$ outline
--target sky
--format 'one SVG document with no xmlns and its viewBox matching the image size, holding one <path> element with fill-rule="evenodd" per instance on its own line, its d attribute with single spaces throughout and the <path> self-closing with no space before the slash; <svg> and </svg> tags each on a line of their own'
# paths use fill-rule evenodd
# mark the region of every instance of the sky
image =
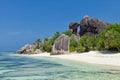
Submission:
<svg viewBox="0 0 120 80">
<path fill-rule="evenodd" d="M 106 22 L 113 23 L 119 23 L 120 21 L 120 0 L 0 0 L 0 51 L 15 51 L 19 49 L 26 44 L 32 44 L 37 38 L 43 39 L 47 37 L 49 38 L 50 37 L 56 32 L 63 32 L 69 29 L 68 27 L 69 23 L 73 21 L 80 22 L 83 16 L 87 15 L 91 17 L 97 18 Z"/>
</svg>

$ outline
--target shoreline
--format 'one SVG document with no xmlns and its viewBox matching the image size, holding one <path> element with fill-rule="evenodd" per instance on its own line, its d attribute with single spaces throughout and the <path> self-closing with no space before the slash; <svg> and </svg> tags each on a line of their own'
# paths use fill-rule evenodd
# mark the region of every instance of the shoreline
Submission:
<svg viewBox="0 0 120 80">
<path fill-rule="evenodd" d="M 59 55 L 50 55 L 50 53 L 45 53 L 47 52 L 43 53 L 35 54 L 27 55 L 25 56 L 36 57 L 44 57 L 55 58 L 67 60 L 75 61 L 85 63 L 99 65 L 107 66 L 110 67 L 108 66 L 112 67 L 110 66 L 116 67 L 120 67 L 120 53 L 114 53 L 107 51 L 102 51 L 104 52 L 98 51 L 89 51 L 91 52 L 78 53 L 74 53 Z"/>
</svg>

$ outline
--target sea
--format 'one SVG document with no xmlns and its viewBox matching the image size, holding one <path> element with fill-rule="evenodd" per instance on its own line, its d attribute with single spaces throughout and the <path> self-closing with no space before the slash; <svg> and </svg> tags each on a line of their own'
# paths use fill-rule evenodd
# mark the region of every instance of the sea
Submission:
<svg viewBox="0 0 120 80">
<path fill-rule="evenodd" d="M 120 69 L 118 68 L 112 68 L 99 65 L 88 64 L 86 63 L 72 61 L 68 60 L 64 60 L 55 58 L 41 57 L 31 57 L 18 54 L 16 54 L 13 52 L 0 52 L 0 80 L 120 80 Z"/>
</svg>

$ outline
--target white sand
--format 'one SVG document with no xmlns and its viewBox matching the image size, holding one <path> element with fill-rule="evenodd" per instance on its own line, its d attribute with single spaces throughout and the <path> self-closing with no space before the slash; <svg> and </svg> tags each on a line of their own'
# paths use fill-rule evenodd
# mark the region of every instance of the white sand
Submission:
<svg viewBox="0 0 120 80">
<path fill-rule="evenodd" d="M 116 66 L 120 66 L 120 53 L 112 54 L 111 52 L 105 51 L 103 52 L 105 53 L 102 53 L 98 51 L 92 51 L 88 52 L 82 53 L 77 54 L 79 53 L 74 53 L 62 55 L 54 55 L 50 56 L 50 53 L 44 53 L 40 54 L 30 55 L 31 56 L 41 56 L 48 57 L 57 58 L 69 60 L 79 61 L 95 64 L 109 65 Z"/>
<path fill-rule="evenodd" d="M 120 66 L 120 53 L 118 54 L 102 54 L 97 51 L 91 51 L 87 53 L 74 54 L 64 55 L 60 55 L 52 56 L 52 57 L 64 59 L 78 61 L 86 62 L 89 63 L 96 64 L 109 65 L 116 66 Z"/>
</svg>

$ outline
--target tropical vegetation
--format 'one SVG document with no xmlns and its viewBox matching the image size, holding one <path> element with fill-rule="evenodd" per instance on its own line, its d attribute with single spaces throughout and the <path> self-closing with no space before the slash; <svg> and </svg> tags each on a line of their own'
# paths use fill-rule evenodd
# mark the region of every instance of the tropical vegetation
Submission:
<svg viewBox="0 0 120 80">
<path fill-rule="evenodd" d="M 74 40 L 76 39 L 71 39 L 70 42 L 70 51 L 73 52 L 75 51 L 80 52 L 84 52 L 92 50 L 104 50 L 119 51 L 120 53 L 120 24 L 114 24 L 110 25 L 104 30 L 99 34 L 98 34 L 97 38 L 96 36 L 94 37 L 86 36 L 80 37 L 82 38 L 78 41 Z"/>
<path fill-rule="evenodd" d="M 120 24 L 113 24 L 111 25 L 110 25 L 104 30 L 99 34 L 98 34 L 96 38 L 96 36 L 92 37 L 88 36 L 82 36 L 80 40 L 77 40 L 73 38 L 70 38 L 70 43 L 69 46 L 70 52 L 87 52 L 91 50 L 106 50 L 119 51 L 120 53 Z M 37 49 L 41 47 L 42 50 L 47 52 L 51 52 L 52 48 L 52 45 L 53 47 L 55 41 L 61 34 L 65 34 L 69 36 L 70 37 L 71 37 L 72 33 L 69 29 L 68 31 L 61 33 L 57 32 L 50 38 L 46 38 L 42 41 L 39 39 L 36 40 L 35 45 L 36 45 L 35 49 Z"/>
</svg>

